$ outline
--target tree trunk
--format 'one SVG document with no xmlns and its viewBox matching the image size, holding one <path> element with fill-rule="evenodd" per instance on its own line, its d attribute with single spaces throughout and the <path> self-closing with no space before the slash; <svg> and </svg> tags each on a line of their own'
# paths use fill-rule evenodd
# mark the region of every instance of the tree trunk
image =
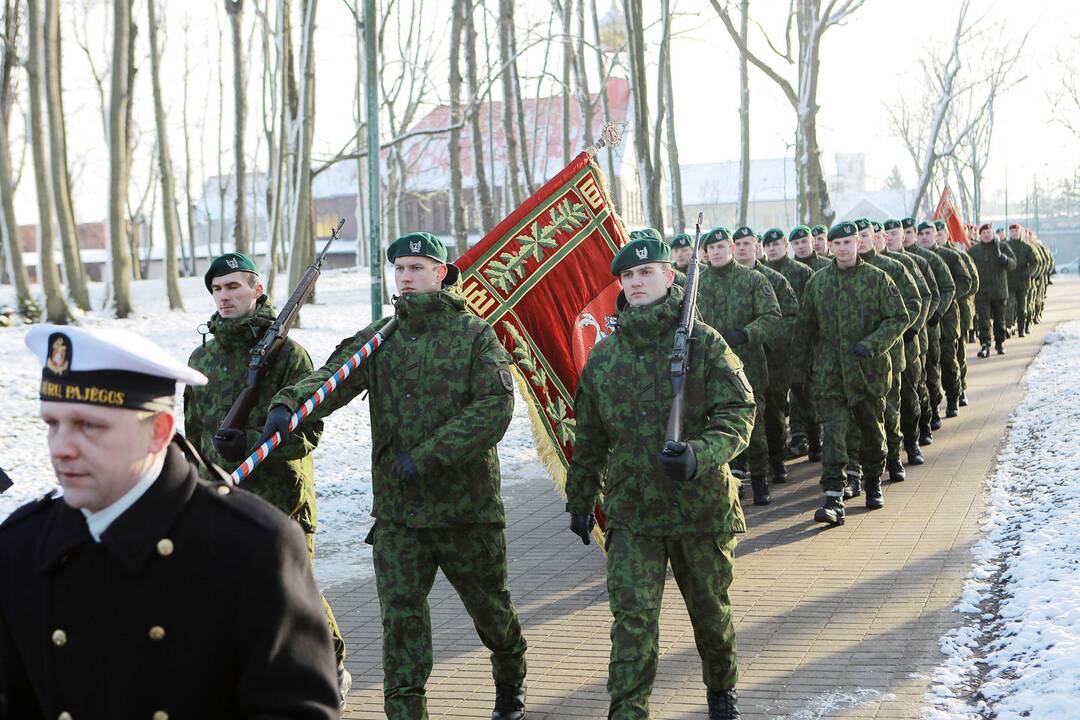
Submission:
<svg viewBox="0 0 1080 720">
<path fill-rule="evenodd" d="M 185 204 L 184 208 L 188 232 L 188 238 L 190 262 L 189 276 L 195 276 L 198 272 L 196 242 L 196 221 L 193 208 L 191 184 L 192 170 L 192 162 L 190 148 L 190 134 L 188 118 L 188 90 L 190 71 L 189 63 L 190 49 L 188 39 L 188 28 L 185 23 L 184 30 L 184 58 L 182 110 L 182 116 L 185 164 L 184 170 Z"/>
<path fill-rule="evenodd" d="M 4 17 L 2 67 L 0 74 L 0 206 L 2 210 L 3 234 L 11 269 L 11 279 L 14 283 L 20 312 L 31 307 L 33 302 L 30 292 L 28 274 L 24 266 L 14 207 L 14 192 L 8 128 L 11 108 L 13 104 L 12 73 L 18 62 L 18 31 L 20 27 L 19 14 L 21 3 L 17 0 L 6 0 Z"/>
<path fill-rule="evenodd" d="M 605 57 L 601 46 L 598 14 L 595 0 L 590 0 L 593 28 L 596 38 L 595 51 L 599 76 L 602 80 L 598 92 L 605 122 L 610 121 L 610 114 L 606 83 Z M 606 146 L 605 151 L 608 167 L 607 178 L 613 203 L 617 212 L 622 212 L 620 178 L 615 166 L 614 157 L 614 149 L 610 146 Z"/>
<path fill-rule="evenodd" d="M 581 113 L 584 147 L 590 147 L 594 142 L 592 125 L 594 114 L 594 106 L 591 99 L 585 62 L 585 15 L 584 0 L 579 0 L 575 7 L 577 19 L 577 33 L 575 39 L 575 51 L 573 55 L 575 79 L 579 106 Z"/>
<path fill-rule="evenodd" d="M 482 223 L 481 235 L 494 228 L 496 221 L 484 160 L 483 144 L 485 140 L 480 121 L 479 84 L 477 72 L 476 35 L 474 20 L 474 0 L 457 0 L 464 16 L 465 42 L 465 59 L 467 82 L 469 94 L 469 121 L 470 119 L 473 169 L 476 177 L 476 195 Z"/>
<path fill-rule="evenodd" d="M 134 49 L 137 37 L 137 27 L 134 22 L 134 15 L 131 15 L 129 42 L 127 86 L 127 98 L 125 128 L 127 140 L 127 154 L 129 165 L 135 153 L 136 138 L 132 132 L 133 124 L 132 119 L 136 69 L 134 61 Z M 128 206 L 127 218 L 128 238 L 130 245 L 130 252 L 132 263 L 132 278 L 137 281 L 142 279 L 142 263 L 139 256 L 139 241 L 141 237 L 141 231 L 136 222 L 137 217 L 141 218 L 141 210 L 145 197 L 140 200 L 138 211 L 132 212 Z M 126 204 L 130 201 L 126 199 Z"/>
<path fill-rule="evenodd" d="M 28 129 L 31 141 L 39 218 L 37 243 L 38 257 L 38 277 L 42 284 L 46 301 L 46 317 L 48 322 L 62 324 L 67 322 L 70 314 L 63 293 L 59 273 L 54 259 L 53 214 L 53 199 L 48 180 L 49 172 L 43 135 L 45 122 L 42 104 L 42 82 L 41 69 L 43 57 L 43 32 L 38 4 L 38 0 L 28 0 L 27 7 L 29 35 L 27 69 L 29 84 L 30 110 L 30 121 Z"/>
<path fill-rule="evenodd" d="M 108 135 L 109 133 L 109 189 L 108 212 L 110 250 L 112 261 L 113 294 L 117 318 L 127 318 L 132 312 L 130 281 L 132 263 L 126 242 L 125 211 L 129 176 L 128 139 L 127 123 L 129 96 L 128 70 L 131 53 L 131 0 L 113 0 L 114 30 L 111 68 Z"/>
<path fill-rule="evenodd" d="M 244 72 L 244 46 L 242 34 L 243 0 L 225 0 L 225 8 L 229 18 L 231 29 L 233 53 L 234 107 L 234 146 L 235 180 L 236 188 L 233 233 L 236 253 L 250 254 L 246 206 L 246 163 L 244 143 L 246 123 L 247 105 Z"/>
<path fill-rule="evenodd" d="M 562 130 L 563 166 L 568 165 L 571 158 L 571 128 L 572 124 L 571 109 L 571 77 L 574 61 L 571 25 L 573 9 L 573 0 L 563 0 L 564 4 L 562 10 L 563 50 L 562 93 Z"/>
<path fill-rule="evenodd" d="M 740 89 L 740 168 L 739 191 L 737 211 L 737 224 L 743 226 L 747 224 L 751 162 L 750 155 L 750 133 L 749 110 L 750 101 L 748 63 L 746 48 L 748 42 L 749 0 L 741 0 L 740 34 L 742 41 L 739 63 Z"/>
<path fill-rule="evenodd" d="M 498 35 L 500 66 L 502 70 L 501 79 L 503 98 L 502 106 L 503 114 L 503 125 L 506 144 L 506 166 L 513 207 L 519 207 L 524 200 L 515 161 L 518 156 L 518 140 L 515 136 L 515 111 L 516 107 L 514 86 L 515 80 L 512 68 L 512 50 L 511 39 L 513 32 L 514 16 L 514 7 L 513 0 L 499 0 L 498 21 Z M 524 135 L 520 140 L 524 143 Z"/>
<path fill-rule="evenodd" d="M 156 0 L 146 0 L 147 5 L 151 59 L 151 74 L 161 187 L 163 225 L 165 234 L 164 273 L 170 310 L 183 310 L 183 304 L 178 282 L 177 253 L 177 241 L 179 233 L 175 208 L 176 189 L 168 140 L 168 125 L 162 98 L 160 75 L 161 53 L 158 40 L 158 29 L 156 13 Z"/>
<path fill-rule="evenodd" d="M 461 161 L 461 130 L 459 126 L 462 122 L 461 93 L 462 80 L 460 70 L 460 48 L 464 22 L 470 21 L 466 4 L 460 0 L 455 0 L 452 11 L 449 65 L 450 122 L 449 153 L 450 184 L 449 205 L 452 232 L 458 257 L 468 251 L 467 232 L 467 208 L 465 202 Z"/>
<path fill-rule="evenodd" d="M 534 182 L 532 170 L 529 158 L 532 154 L 528 146 L 526 130 L 524 106 L 521 88 L 520 74 L 518 70 L 517 59 L 516 33 L 512 23 L 510 29 L 510 50 L 512 61 L 509 70 L 512 75 L 519 141 L 518 145 L 520 153 L 521 164 L 524 175 L 526 196 L 535 192 L 538 186 Z"/>
<path fill-rule="evenodd" d="M 673 99 L 673 85 L 670 59 L 671 53 L 670 24 L 670 0 L 664 0 L 663 5 L 664 12 L 667 16 L 666 24 L 668 37 L 668 62 L 661 66 L 660 71 L 663 75 L 663 79 L 665 98 L 665 120 L 672 203 L 672 222 L 676 233 L 684 232 L 686 228 L 686 221 L 682 198 L 681 177 L 678 148 L 675 131 L 674 104 Z"/>
<path fill-rule="evenodd" d="M 51 178 L 69 295 L 77 307 L 84 311 L 90 311 L 90 303 L 79 245 L 78 231 L 75 221 L 67 164 L 66 140 L 61 79 L 61 48 L 59 14 L 59 0 L 45 0 L 43 61 L 45 96 L 48 113 L 48 131 L 50 154 Z"/>
<path fill-rule="evenodd" d="M 294 210 L 292 247 L 290 254 L 289 287 L 295 287 L 308 266 L 314 257 L 312 227 L 313 220 L 311 186 L 311 156 L 313 137 L 315 102 L 314 34 L 317 0 L 306 0 L 302 3 L 304 19 L 300 50 L 300 71 L 301 79 L 299 105 L 301 114 L 297 121 L 297 149 L 295 173 L 296 185 Z"/>
<path fill-rule="evenodd" d="M 634 140 L 645 221 L 652 227 L 660 228 L 664 226 L 660 191 L 660 184 L 652 162 L 649 137 L 651 125 L 647 102 L 647 79 L 644 55 L 644 43 L 641 0 L 626 0 L 625 18 L 627 27 L 628 49 L 634 110 Z"/>
</svg>

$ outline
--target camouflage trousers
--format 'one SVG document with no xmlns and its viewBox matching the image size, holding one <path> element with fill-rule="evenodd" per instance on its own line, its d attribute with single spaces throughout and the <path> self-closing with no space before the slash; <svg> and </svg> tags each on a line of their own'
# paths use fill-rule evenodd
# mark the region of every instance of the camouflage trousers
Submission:
<svg viewBox="0 0 1080 720">
<path fill-rule="evenodd" d="M 928 328 L 927 335 L 928 342 L 925 357 L 926 379 L 925 383 L 927 390 L 926 404 L 921 409 L 925 424 L 929 422 L 934 410 L 940 405 L 942 398 L 941 375 L 941 358 L 940 335 L 941 320 L 938 325 Z"/>
<path fill-rule="evenodd" d="M 332 609 L 324 596 L 320 592 L 320 598 L 324 607 L 331 635 L 335 658 L 339 666 L 343 664 L 346 657 L 346 646 L 337 621 Z M 310 562 L 314 567 L 315 557 L 315 533 L 305 533 Z"/>
<path fill-rule="evenodd" d="M 735 538 L 731 533 L 665 536 L 638 535 L 622 529 L 613 529 L 607 536 L 607 585 L 612 616 L 610 662 L 607 688 L 610 696 L 609 720 L 633 720 L 649 718 L 649 699 L 656 674 L 659 652 L 659 619 L 669 562 L 689 614 L 702 663 L 704 683 L 709 690 L 720 691 L 734 688 L 737 680 L 736 641 L 729 592 L 733 577 Z"/>
<path fill-rule="evenodd" d="M 902 382 L 902 372 L 896 370 L 895 364 L 893 375 L 889 390 L 885 396 L 884 425 L 888 458 L 896 459 L 900 457 L 900 452 L 904 444 L 904 437 L 901 424 Z"/>
<path fill-rule="evenodd" d="M 787 416 L 789 407 L 788 402 L 788 388 L 787 384 L 778 387 L 771 382 L 765 396 L 765 407 L 764 422 L 768 456 L 770 463 L 783 463 L 786 457 Z"/>
<path fill-rule="evenodd" d="M 825 491 L 843 491 L 850 456 L 853 470 L 860 465 L 865 478 L 880 478 L 886 463 L 886 442 L 884 421 L 885 403 L 884 398 L 863 399 L 851 405 L 841 398 L 818 399 L 823 423 L 822 470 L 821 485 Z"/>
<path fill-rule="evenodd" d="M 923 362 L 920 341 L 921 333 L 909 342 L 904 344 L 906 364 L 901 376 L 899 385 L 900 427 L 902 432 L 904 445 L 909 447 L 917 444 L 921 419 L 920 388 L 926 387 L 922 384 Z"/>
<path fill-rule="evenodd" d="M 941 388 L 944 395 L 947 399 L 954 400 L 959 396 L 961 389 L 961 378 L 959 364 L 957 358 L 957 345 L 961 343 L 959 316 L 956 304 L 954 304 L 947 313 L 943 316 L 939 325 L 939 353 Z M 937 407 L 938 403 L 933 406 Z"/>
<path fill-rule="evenodd" d="M 1029 299 L 1029 283 L 1023 283 L 1017 287 L 1009 286 L 1010 300 L 1007 310 L 1006 325 L 1007 327 L 1015 325 L 1018 329 L 1026 332 L 1029 320 L 1031 309 Z M 1011 310 L 1011 317 L 1008 311 Z"/>
<path fill-rule="evenodd" d="M 758 388 L 753 388 L 756 407 L 749 445 L 745 451 L 735 458 L 736 464 L 744 462 L 751 476 L 765 476 L 768 472 L 769 449 L 766 432 L 766 401 L 767 387 L 759 392 Z"/>
<path fill-rule="evenodd" d="M 960 331 L 962 340 L 966 339 L 967 333 L 974 328 L 974 300 L 972 295 L 960 302 L 959 307 Z"/>
<path fill-rule="evenodd" d="M 991 321 L 993 328 L 993 339 L 995 343 L 1003 343 L 1005 339 L 1005 299 L 995 300 L 984 299 L 977 302 L 977 313 L 979 318 L 978 331 L 979 340 L 981 344 L 989 344 L 991 340 Z"/>
<path fill-rule="evenodd" d="M 505 538 L 502 528 L 486 525 L 471 525 L 439 528 L 419 529 L 379 520 L 369 537 L 374 547 L 373 558 L 383 629 L 384 711 L 389 720 L 427 719 L 425 685 L 433 666 L 430 612 L 427 599 L 439 568 L 458 593 L 474 624 L 481 641 L 490 650 L 494 681 L 501 684 L 517 684 L 526 676 L 526 645 L 508 587 Z"/>
<path fill-rule="evenodd" d="M 792 436 L 800 435 L 805 436 L 811 444 L 816 446 L 820 440 L 819 426 L 820 422 L 815 402 L 808 383 L 799 382 L 792 385 L 791 390 L 791 413 L 790 424 Z"/>
</svg>

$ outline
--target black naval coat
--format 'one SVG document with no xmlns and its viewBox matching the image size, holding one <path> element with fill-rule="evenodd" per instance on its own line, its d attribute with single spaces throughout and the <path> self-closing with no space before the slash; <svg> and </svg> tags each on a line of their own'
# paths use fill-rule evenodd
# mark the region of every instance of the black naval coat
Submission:
<svg viewBox="0 0 1080 720">
<path fill-rule="evenodd" d="M 301 527 L 267 503 L 236 487 L 200 480 L 188 442 L 178 437 L 168 448 L 164 469 L 153 485 L 94 542 L 82 513 L 51 495 L 16 510 L 0 527 L 0 720 L 209 720 L 238 718 L 327 720 L 340 717 L 335 663 L 326 618 L 310 568 Z"/>
</svg>

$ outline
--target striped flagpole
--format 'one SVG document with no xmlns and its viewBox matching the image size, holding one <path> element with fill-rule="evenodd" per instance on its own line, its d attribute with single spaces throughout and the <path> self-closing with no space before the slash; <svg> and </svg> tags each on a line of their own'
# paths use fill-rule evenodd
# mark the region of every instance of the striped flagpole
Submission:
<svg viewBox="0 0 1080 720">
<path fill-rule="evenodd" d="M 293 415 L 290 421 L 289 429 L 290 435 L 315 408 L 319 406 L 362 362 L 368 358 L 397 330 L 398 321 L 395 316 L 385 324 L 360 350 L 355 353 L 310 397 L 302 405 Z M 276 433 L 264 442 L 238 467 L 230 474 L 234 483 L 238 484 L 248 477 L 260 463 L 264 461 L 268 455 L 284 441 L 280 433 Z"/>
</svg>

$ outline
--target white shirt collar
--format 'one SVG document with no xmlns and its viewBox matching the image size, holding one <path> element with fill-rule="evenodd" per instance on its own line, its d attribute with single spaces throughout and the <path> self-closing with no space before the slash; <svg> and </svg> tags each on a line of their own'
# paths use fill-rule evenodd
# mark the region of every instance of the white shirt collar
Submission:
<svg viewBox="0 0 1080 720">
<path fill-rule="evenodd" d="M 91 512 L 85 509 L 80 509 L 86 519 L 88 529 L 95 543 L 101 543 L 101 536 L 114 521 L 134 504 L 153 484 L 162 471 L 167 453 L 162 450 L 151 465 L 129 491 L 108 506 L 96 512 Z"/>
</svg>

